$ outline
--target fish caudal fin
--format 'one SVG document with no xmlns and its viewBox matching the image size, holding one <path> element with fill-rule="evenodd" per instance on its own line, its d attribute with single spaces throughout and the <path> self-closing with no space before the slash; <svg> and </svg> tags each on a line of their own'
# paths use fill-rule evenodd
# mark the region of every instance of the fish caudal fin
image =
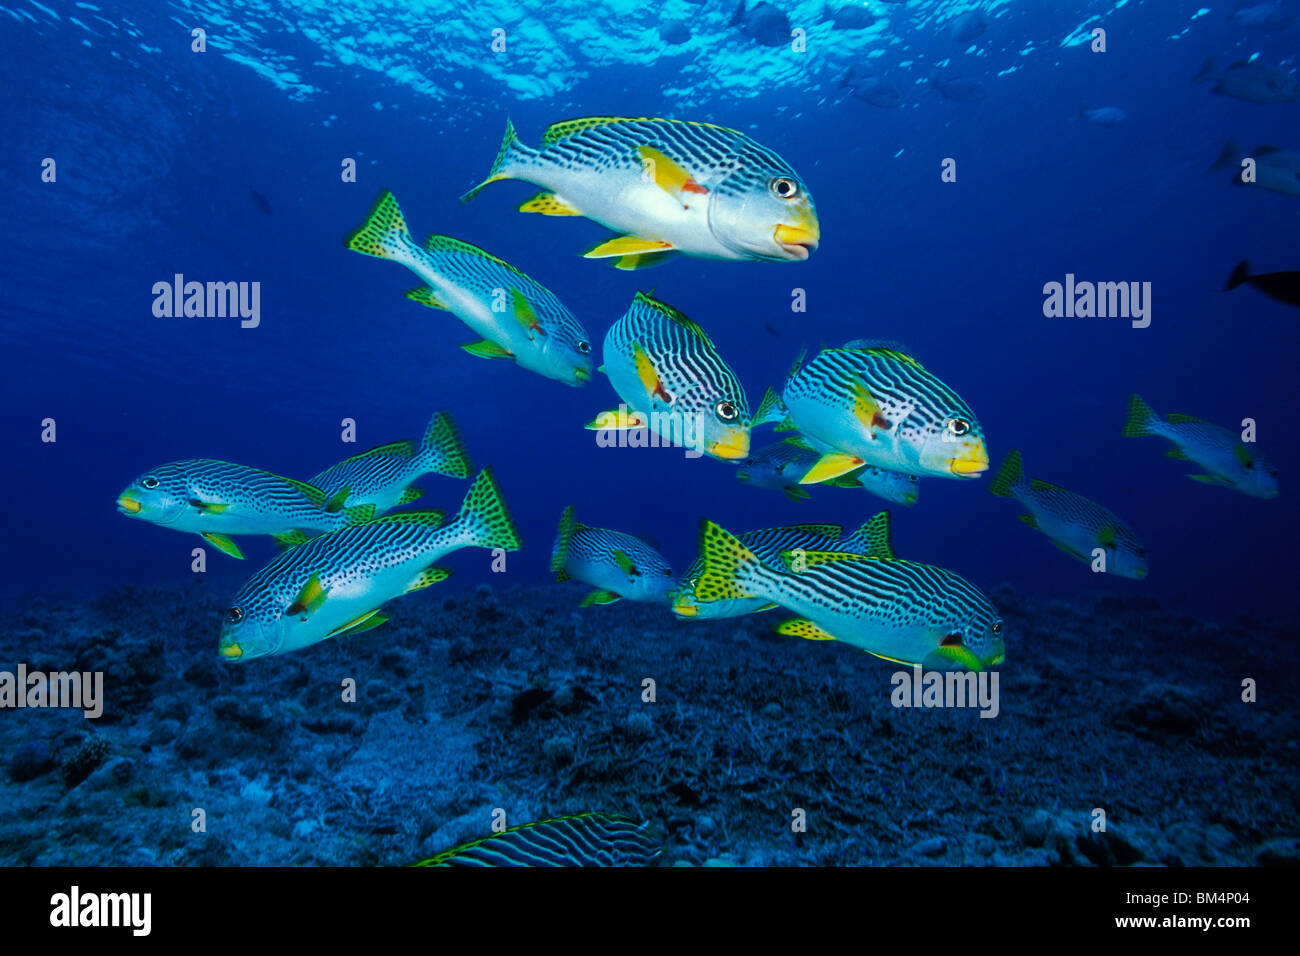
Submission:
<svg viewBox="0 0 1300 956">
<path fill-rule="evenodd" d="M 385 189 L 362 225 L 346 239 L 345 245 L 351 250 L 380 258 L 403 260 L 408 257 L 408 251 L 414 244 L 399 206 L 391 193 Z"/>
<path fill-rule="evenodd" d="M 764 424 L 776 424 L 785 420 L 788 416 L 788 412 L 782 400 L 775 390 L 770 387 L 766 390 L 752 420 L 752 428 Z"/>
<path fill-rule="evenodd" d="M 1242 151 L 1235 141 L 1229 140 L 1224 146 L 1222 151 L 1206 172 L 1214 172 L 1238 166 L 1242 156 Z"/>
<path fill-rule="evenodd" d="M 702 519 L 699 534 L 701 570 L 693 591 L 698 601 L 704 603 L 721 600 L 731 600 L 759 596 L 750 589 L 746 580 L 749 572 L 762 565 L 757 556 L 726 530 L 706 519 Z"/>
<path fill-rule="evenodd" d="M 450 477 L 467 478 L 470 471 L 470 463 L 457 428 L 447 412 L 439 411 L 431 419 L 422 438 L 419 453 L 424 460 L 426 467 L 433 473 Z"/>
<path fill-rule="evenodd" d="M 1012 449 L 1008 454 L 993 479 L 990 490 L 994 495 L 1005 497 L 1013 497 L 1015 488 L 1024 481 L 1023 467 L 1021 456 L 1018 450 Z"/>
<path fill-rule="evenodd" d="M 1214 77 L 1218 73 L 1218 69 L 1216 61 L 1213 57 L 1208 57 L 1202 64 L 1196 75 L 1192 78 L 1191 83 L 1195 84 Z"/>
<path fill-rule="evenodd" d="M 551 557 L 550 566 L 551 572 L 556 575 L 556 580 L 561 582 L 570 579 L 565 569 L 568 560 L 571 541 L 574 534 L 579 526 L 576 519 L 575 506 L 569 505 L 562 512 Z"/>
<path fill-rule="evenodd" d="M 460 203 L 467 203 L 473 199 L 488 185 L 494 182 L 510 178 L 507 168 L 510 154 L 519 148 L 517 133 L 511 121 L 507 118 L 506 129 L 499 151 L 487 178 L 460 197 Z"/>
<path fill-rule="evenodd" d="M 1230 275 L 1224 287 L 1224 291 L 1231 291 L 1249 280 L 1250 276 L 1249 271 L 1249 262 L 1243 259 L 1234 269 Z"/>
<path fill-rule="evenodd" d="M 1124 437 L 1140 437 L 1151 436 L 1157 434 L 1150 427 L 1152 423 L 1160 421 L 1159 415 L 1136 394 L 1130 396 L 1127 418 L 1123 431 Z"/>
<path fill-rule="evenodd" d="M 470 544 L 480 547 L 510 551 L 520 550 L 521 542 L 517 529 L 507 510 L 499 489 L 489 468 L 484 468 L 478 475 L 465 498 L 457 519 L 469 525 Z"/>
</svg>

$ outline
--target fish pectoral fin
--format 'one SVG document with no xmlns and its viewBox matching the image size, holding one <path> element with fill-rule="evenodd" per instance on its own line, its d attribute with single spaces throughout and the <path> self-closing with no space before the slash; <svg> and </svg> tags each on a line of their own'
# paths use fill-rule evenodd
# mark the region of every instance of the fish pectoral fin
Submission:
<svg viewBox="0 0 1300 956">
<path fill-rule="evenodd" d="M 427 307 L 449 311 L 450 307 L 440 299 L 432 288 L 425 286 L 414 288 L 405 292 L 405 297 Z"/>
<path fill-rule="evenodd" d="M 677 255 L 673 250 L 645 253 L 633 255 L 625 255 L 619 258 L 615 264 L 615 268 L 624 271 L 632 271 L 654 267 L 662 264 Z"/>
<path fill-rule="evenodd" d="M 685 168 L 656 148 L 648 146 L 641 146 L 636 150 L 643 169 L 649 177 L 660 188 L 687 207 L 691 195 L 707 195 L 709 190 L 698 182 Z"/>
<path fill-rule="evenodd" d="M 810 498 L 810 493 L 799 487 L 791 487 L 787 486 L 782 489 L 786 496 L 792 500 L 797 501 L 801 501 Z"/>
<path fill-rule="evenodd" d="M 519 206 L 518 211 L 526 213 L 537 213 L 549 216 L 583 216 L 581 212 L 570 204 L 553 193 L 541 192 Z"/>
<path fill-rule="evenodd" d="M 647 395 L 659 398 L 667 404 L 671 404 L 672 398 L 668 394 L 652 361 L 639 343 L 633 343 L 633 353 L 634 363 L 637 375 Z"/>
<path fill-rule="evenodd" d="M 1098 530 L 1097 541 L 1099 545 L 1108 550 L 1115 548 L 1117 544 L 1117 533 L 1113 524 L 1107 523 Z"/>
<path fill-rule="evenodd" d="M 630 576 L 639 576 L 640 572 L 637 569 L 631 558 L 623 550 L 615 549 L 612 553 L 612 557 L 619 568 L 626 574 Z"/>
<path fill-rule="evenodd" d="M 1165 452 L 1166 457 L 1177 460 L 1184 461 L 1189 461 L 1191 460 L 1181 448 L 1176 446 L 1169 449 Z"/>
<path fill-rule="evenodd" d="M 313 573 L 289 607 L 286 613 L 295 616 L 301 614 L 305 618 L 309 616 L 323 604 L 329 592 L 322 585 L 319 573 Z"/>
<path fill-rule="evenodd" d="M 777 633 L 787 636 L 791 636 L 803 639 L 821 641 L 834 641 L 838 639 L 811 621 L 806 619 L 794 618 L 784 622 L 775 629 Z"/>
<path fill-rule="evenodd" d="M 397 501 L 397 505 L 403 505 L 411 503 L 417 500 L 423 496 L 424 490 L 414 487 L 407 487 L 399 497 Z"/>
<path fill-rule="evenodd" d="M 378 627 L 387 622 L 388 617 L 379 613 L 381 609 L 375 609 L 329 632 L 326 637 L 332 637 L 347 633 L 357 634 Z"/>
<path fill-rule="evenodd" d="M 350 486 L 345 486 L 329 498 L 325 503 L 323 510 L 332 514 L 341 512 L 352 490 Z"/>
<path fill-rule="evenodd" d="M 1017 516 L 1019 520 L 1036 530 L 1041 530 L 1035 517 L 1032 514 L 1026 513 Z"/>
<path fill-rule="evenodd" d="M 223 514 L 229 507 L 226 503 L 205 501 L 197 498 L 191 498 L 188 503 L 197 509 L 200 513 L 209 514 Z"/>
<path fill-rule="evenodd" d="M 983 667 L 979 659 L 970 649 L 960 645 L 942 645 L 934 650 L 929 656 L 938 658 L 943 661 L 957 664 L 977 673 L 982 671 Z"/>
<path fill-rule="evenodd" d="M 877 429 L 887 431 L 891 426 L 890 422 L 884 417 L 878 404 L 865 384 L 859 380 L 855 380 L 853 386 L 854 406 L 853 410 L 855 415 L 868 430 Z"/>
<path fill-rule="evenodd" d="M 310 536 L 305 532 L 301 530 L 293 530 L 288 532 L 275 533 L 271 536 L 281 548 L 287 549 L 295 547 L 303 543 L 308 540 Z"/>
<path fill-rule="evenodd" d="M 502 346 L 485 339 L 477 342 L 464 344 L 460 347 L 471 355 L 486 359 L 513 359 L 514 355 Z"/>
<path fill-rule="evenodd" d="M 579 604 L 580 607 L 587 607 L 595 605 L 605 605 L 614 603 L 622 599 L 620 595 L 608 590 L 596 590 L 585 596 Z"/>
<path fill-rule="evenodd" d="M 430 567 L 420 572 L 405 589 L 404 594 L 412 593 L 440 582 L 450 577 L 453 572 L 449 569 Z"/>
<path fill-rule="evenodd" d="M 1180 413 L 1169 413 L 1166 417 L 1166 421 L 1171 424 L 1206 424 L 1205 420 L 1192 416 Z"/>
<path fill-rule="evenodd" d="M 203 532 L 200 536 L 220 550 L 237 559 L 243 559 L 244 555 L 238 546 L 228 537 L 224 535 L 208 532 Z"/>
<path fill-rule="evenodd" d="M 535 313 L 525 297 L 517 290 L 512 290 L 513 309 L 516 320 L 526 331 L 547 334 L 542 329 Z"/>
<path fill-rule="evenodd" d="M 799 484 L 813 484 L 823 482 L 840 476 L 865 464 L 864 460 L 859 457 L 836 451 L 822 456 L 817 462 L 800 480 Z"/>
<path fill-rule="evenodd" d="M 599 413 L 593 421 L 584 427 L 588 430 L 624 430 L 645 428 L 647 419 L 643 415 L 620 408 L 606 411 Z"/>
<path fill-rule="evenodd" d="M 582 254 L 587 258 L 608 258 L 668 251 L 673 248 L 672 244 L 664 241 L 646 239 L 641 237 L 628 235 L 615 238 L 599 244 Z"/>
</svg>

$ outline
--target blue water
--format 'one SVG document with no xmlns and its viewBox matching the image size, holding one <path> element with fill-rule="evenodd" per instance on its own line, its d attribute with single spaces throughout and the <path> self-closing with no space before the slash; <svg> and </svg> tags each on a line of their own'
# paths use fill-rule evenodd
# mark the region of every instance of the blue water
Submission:
<svg viewBox="0 0 1300 956">
<path fill-rule="evenodd" d="M 1222 293 L 1222 279 L 1244 257 L 1260 272 L 1296 268 L 1296 200 L 1204 173 L 1227 138 L 1294 148 L 1300 105 L 1243 103 L 1188 82 L 1204 58 L 1294 57 L 1297 30 L 1258 31 L 1197 3 L 991 4 L 989 30 L 968 49 L 936 36 L 953 5 L 912 3 L 871 31 L 830 31 L 812 2 L 790 6 L 812 22 L 811 53 L 763 48 L 726 27 L 730 5 L 672 2 L 664 19 L 686 19 L 694 35 L 686 46 L 655 53 L 657 15 L 631 5 L 599 28 L 581 10 L 550 6 L 530 20 L 510 4 L 365 16 L 360 5 L 314 41 L 306 35 L 321 15 L 278 5 L 238 5 L 240 25 L 222 33 L 222 4 L 120 5 L 115 12 L 54 2 L 3 7 L 5 97 L 3 159 L 12 239 L 3 263 L 3 416 L 6 439 L 4 591 L 92 590 L 111 583 L 180 581 L 189 574 L 190 539 L 120 517 L 111 502 L 128 480 L 153 464 L 188 456 L 222 457 L 301 478 L 362 448 L 416 434 L 432 410 L 447 407 L 461 424 L 476 462 L 494 464 L 528 544 L 509 574 L 540 582 L 556 516 L 572 500 L 584 521 L 654 535 L 675 564 L 690 562 L 699 515 L 738 529 L 807 520 L 857 523 L 875 510 L 874 499 L 828 491 L 803 504 L 738 485 L 728 465 L 667 452 L 599 450 L 581 425 L 614 398 L 601 376 L 581 391 L 459 352 L 462 325 L 401 298 L 412 277 L 341 247 L 382 187 L 395 192 L 416 232 L 445 232 L 488 248 L 550 286 L 599 339 L 642 287 L 701 322 L 740 375 L 754 404 L 800 349 L 861 337 L 900 340 L 967 399 L 985 424 L 995 465 L 1011 446 L 1022 449 L 1029 472 L 1103 502 L 1137 528 L 1152 557 L 1147 581 L 1099 580 L 1015 520 L 1015 505 L 987 495 L 987 484 L 923 480 L 920 505 L 894 518 L 899 553 L 955 568 L 987 588 L 1005 580 L 1044 596 L 1105 588 L 1146 593 L 1208 615 L 1291 614 L 1296 335 L 1294 311 L 1248 288 Z M 652 271 L 624 274 L 575 255 L 607 234 L 591 221 L 519 216 L 531 186 L 507 182 L 462 207 L 456 197 L 486 173 L 508 115 L 528 143 L 559 118 L 610 114 L 697 118 L 739 128 L 781 153 L 806 179 L 820 207 L 823 246 L 803 265 L 677 261 Z M 1188 481 L 1158 441 L 1120 438 L 1127 394 L 1134 390 L 1161 412 L 1182 411 L 1228 426 L 1250 416 L 1281 475 L 1282 497 L 1267 502 Z M 197 280 L 261 281 L 263 322 L 254 330 L 223 319 L 155 319 L 150 288 L 179 272 Z M 1118 319 L 1044 318 L 1041 286 L 1070 272 L 1082 279 L 1151 281 L 1154 319 L 1145 330 Z M 901 109 L 875 109 L 836 85 L 847 66 L 872 62 L 904 93 Z M 984 102 L 949 102 L 920 84 L 944 60 L 949 74 L 986 83 Z M 1095 14 L 1110 32 L 1105 54 L 1059 43 Z M 1110 127 L 1075 118 L 1082 105 L 1120 106 L 1128 121 Z M 506 60 L 486 49 L 496 21 L 521 32 Z M 183 24 L 209 24 L 210 50 L 194 54 Z M 211 580 L 233 586 L 246 568 L 217 558 Z M 57 159 L 58 183 L 40 183 L 40 160 Z M 358 421 L 358 444 L 340 443 L 342 418 Z M 358 183 L 340 182 L 342 158 L 358 159 Z M 482 562 L 468 561 L 453 587 L 472 585 Z M 957 159 L 958 182 L 940 182 L 939 161 Z M 807 289 L 808 313 L 790 312 L 792 288 Z M 340 62 L 340 51 L 373 49 L 374 61 Z M 44 418 L 57 420 L 57 444 L 39 441 Z M 450 505 L 460 492 L 448 485 L 431 502 Z M 250 188 L 269 201 L 270 217 L 251 201 Z"/>
</svg>

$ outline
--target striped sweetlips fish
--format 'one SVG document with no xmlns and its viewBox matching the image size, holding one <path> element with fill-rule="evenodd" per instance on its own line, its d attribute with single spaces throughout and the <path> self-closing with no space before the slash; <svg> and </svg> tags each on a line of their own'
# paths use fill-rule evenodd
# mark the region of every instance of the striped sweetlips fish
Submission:
<svg viewBox="0 0 1300 956">
<path fill-rule="evenodd" d="M 509 121 L 498 156 L 486 180 L 461 198 L 467 202 L 489 183 L 511 178 L 526 181 L 545 188 L 519 209 L 553 216 L 584 216 L 620 234 L 585 253 L 588 258 L 618 257 L 617 268 L 632 269 L 653 265 L 676 252 L 709 259 L 788 261 L 805 261 L 819 243 L 819 224 L 813 200 L 805 184 L 782 157 L 737 131 L 705 123 L 649 118 L 587 117 L 558 123 L 547 128 L 537 150 L 521 143 Z"/>
<path fill-rule="evenodd" d="M 994 495 L 1013 498 L 1028 510 L 1019 519 L 1047 536 L 1060 550 L 1089 565 L 1096 561 L 1095 549 L 1103 549 L 1105 556 L 1104 572 L 1132 579 L 1145 579 L 1149 570 L 1147 553 L 1134 530 L 1110 510 L 1086 497 L 1039 479 L 1032 479 L 1025 475 L 1019 450 L 1012 449 L 995 475 L 990 490 Z"/>
<path fill-rule="evenodd" d="M 602 413 L 586 427 L 595 430 L 648 428 L 666 444 L 678 444 L 723 460 L 742 460 L 749 452 L 750 411 L 743 387 L 705 332 L 681 312 L 638 291 L 629 311 L 612 325 L 604 339 L 602 371 L 627 407 Z"/>
<path fill-rule="evenodd" d="M 525 369 L 578 388 L 591 377 L 591 339 L 581 324 L 553 293 L 508 263 L 467 242 L 441 235 L 430 236 L 424 249 L 414 242 L 392 193 L 384 192 L 361 228 L 345 241 L 349 250 L 402 263 L 428 285 L 409 291 L 406 296 L 424 305 L 450 311 L 480 336 L 481 340 L 461 346 L 469 354 L 488 359 L 511 359 Z"/>
<path fill-rule="evenodd" d="M 800 616 L 778 627 L 780 633 L 815 640 L 838 640 L 889 661 L 938 668 L 964 667 L 975 672 L 1002 662 L 1005 656 L 1001 618 L 989 599 L 976 587 L 951 570 L 887 557 L 887 531 L 882 540 L 877 532 L 871 554 L 832 550 L 791 550 L 781 553 L 780 562 L 766 562 L 720 526 L 704 519 L 700 535 L 701 570 L 694 584 L 694 598 L 701 603 L 757 598 L 776 603 Z"/>
<path fill-rule="evenodd" d="M 377 515 L 416 500 L 424 493 L 411 484 L 426 473 L 466 479 L 469 473 L 469 462 L 454 422 L 447 413 L 439 411 L 430 420 L 418 445 L 410 439 L 382 445 L 333 465 L 312 478 L 310 483 L 330 497 L 345 488 L 351 489 L 346 503 L 350 506 L 372 504 Z"/>
<path fill-rule="evenodd" d="M 638 822 L 624 817 L 602 813 L 584 813 L 523 824 L 455 847 L 412 865 L 423 867 L 561 867 L 594 866 L 618 867 L 649 866 L 662 849 L 662 833 L 648 821 Z"/>
<path fill-rule="evenodd" d="M 485 468 L 473 482 L 455 519 L 442 525 L 443 514 L 433 511 L 399 512 L 309 540 L 279 555 L 240 588 L 227 611 L 218 646 L 219 653 L 226 661 L 237 661 L 294 651 L 345 633 L 359 633 L 383 624 L 388 618 L 380 612 L 385 602 L 444 580 L 451 572 L 433 565 L 446 554 L 466 547 L 517 550 L 521 542 L 490 471 Z"/>
<path fill-rule="evenodd" d="M 781 420 L 783 427 L 797 429 L 808 445 L 822 455 L 801 481 L 806 484 L 828 481 L 869 464 L 910 475 L 972 479 L 988 469 L 988 456 L 982 427 L 965 401 L 909 354 L 889 346 L 853 345 L 824 349 L 807 363 L 796 363 L 777 401 L 762 403 L 754 424 Z"/>
<path fill-rule="evenodd" d="M 570 505 L 562 512 L 552 553 L 550 567 L 558 582 L 575 579 L 597 588 L 580 602 L 581 607 L 614 603 L 621 599 L 647 603 L 668 604 L 676 580 L 669 564 L 656 549 L 633 535 L 616 530 L 588 527 L 577 521 L 574 506 Z"/>
<path fill-rule="evenodd" d="M 313 485 L 247 466 L 211 459 L 186 459 L 157 466 L 134 480 L 116 499 L 119 513 L 175 530 L 199 534 L 215 546 L 238 559 L 244 555 L 228 535 L 270 535 L 287 544 L 299 542 L 310 533 L 319 534 L 362 523 L 373 517 L 373 506 L 344 507 L 351 489 L 341 488 L 331 497 Z"/>
<path fill-rule="evenodd" d="M 740 464 L 737 476 L 739 480 L 751 486 L 779 490 L 792 500 L 804 500 L 810 497 L 801 480 L 821 458 L 821 454 L 809 443 L 796 434 L 768 445 L 754 452 Z M 916 476 L 888 470 L 872 465 L 864 465 L 859 468 L 827 481 L 825 485 L 853 489 L 862 489 L 893 503 L 908 506 L 915 504 L 918 498 L 918 480 Z"/>
</svg>

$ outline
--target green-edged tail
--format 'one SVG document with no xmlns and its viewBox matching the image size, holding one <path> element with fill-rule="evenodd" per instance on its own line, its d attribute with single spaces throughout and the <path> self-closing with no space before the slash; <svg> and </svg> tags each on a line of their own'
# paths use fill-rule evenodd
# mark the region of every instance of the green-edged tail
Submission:
<svg viewBox="0 0 1300 956">
<path fill-rule="evenodd" d="M 1136 394 L 1132 394 L 1130 398 L 1126 422 L 1123 431 L 1124 437 L 1141 437 L 1150 436 L 1156 433 L 1150 429 L 1151 423 L 1160 421 L 1159 415 Z"/>
<path fill-rule="evenodd" d="M 470 524 L 473 544 L 485 548 L 498 548 L 508 551 L 518 550 L 522 545 L 518 531 L 507 510 L 499 489 L 490 469 L 485 467 L 475 480 L 465 498 L 456 520 Z"/>
<path fill-rule="evenodd" d="M 445 412 L 440 411 L 432 417 L 421 440 L 420 452 L 428 463 L 433 473 L 451 477 L 462 478 L 468 477 L 470 470 L 470 463 L 457 428 L 450 416 Z"/>
<path fill-rule="evenodd" d="M 517 133 L 511 121 L 507 118 L 506 129 L 499 151 L 486 179 L 460 197 L 460 203 L 467 203 L 476 197 L 480 191 L 490 184 L 510 177 L 502 173 L 509 154 L 518 142 Z"/>
<path fill-rule="evenodd" d="M 557 536 L 552 552 L 550 566 L 551 572 L 556 575 L 556 582 L 562 582 L 568 580 L 569 576 L 565 569 L 569 556 L 570 545 L 574 534 L 579 526 L 576 517 L 575 505 L 568 505 L 562 513 L 557 531 Z"/>
<path fill-rule="evenodd" d="M 1007 455 L 993 479 L 990 490 L 995 495 L 1003 497 L 1014 497 L 1014 488 L 1024 480 L 1022 460 L 1018 450 L 1012 449 Z"/>
<path fill-rule="evenodd" d="M 399 206 L 391 192 L 384 190 L 361 227 L 351 234 L 344 243 L 348 249 L 376 257 L 390 259 L 399 257 L 402 250 L 412 244 L 412 239 Z"/>
<path fill-rule="evenodd" d="M 896 560 L 890 541 L 890 516 L 888 511 L 881 511 L 866 522 L 853 534 L 842 541 L 839 547 L 843 550 L 849 551 L 882 560 Z"/>
<path fill-rule="evenodd" d="M 694 589 L 697 600 L 702 603 L 724 600 L 732 600 L 757 596 L 745 587 L 741 580 L 746 571 L 761 564 L 759 560 L 741 541 L 721 527 L 706 519 L 701 519 L 699 543 L 701 570 Z"/>
</svg>

